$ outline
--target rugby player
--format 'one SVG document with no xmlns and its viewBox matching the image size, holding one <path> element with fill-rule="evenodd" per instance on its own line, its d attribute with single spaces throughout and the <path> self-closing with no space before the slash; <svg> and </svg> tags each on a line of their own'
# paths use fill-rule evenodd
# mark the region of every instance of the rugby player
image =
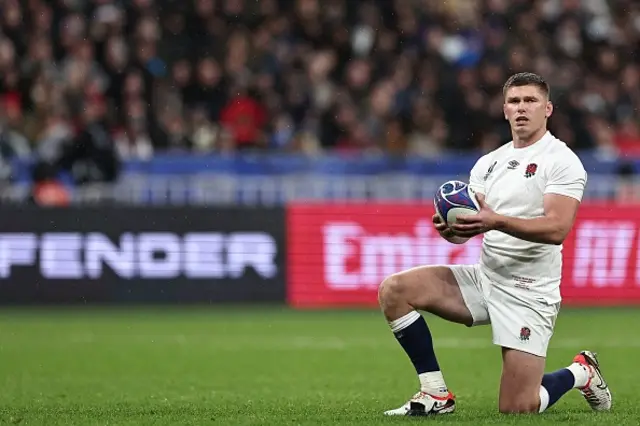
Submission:
<svg viewBox="0 0 640 426">
<path fill-rule="evenodd" d="M 434 351 L 430 330 L 419 310 L 429 312 L 447 320 L 469 326 L 491 325 L 494 344 L 501 348 L 502 370 L 499 394 L 499 411 L 505 413 L 533 413 L 545 411 L 572 389 L 578 389 L 593 410 L 603 411 L 611 409 L 612 397 L 595 354 L 586 350 L 579 352 L 566 368 L 545 374 L 545 358 L 561 303 L 560 291 L 563 241 L 572 228 L 587 181 L 587 174 L 580 160 L 566 145 L 547 130 L 547 122 L 554 109 L 549 99 L 549 86 L 542 77 L 532 73 L 517 73 L 504 83 L 504 116 L 510 125 L 513 140 L 480 158 L 470 172 L 469 186 L 476 191 L 480 210 L 477 215 L 466 215 L 449 227 L 434 215 L 434 225 L 442 237 L 453 243 L 462 243 L 475 236 L 484 235 L 479 264 L 417 267 L 388 276 L 379 287 L 379 303 L 393 333 L 413 364 L 418 375 L 420 390 L 405 405 L 384 414 L 416 416 L 451 413 L 455 410 L 456 398 L 446 384 Z"/>
</svg>

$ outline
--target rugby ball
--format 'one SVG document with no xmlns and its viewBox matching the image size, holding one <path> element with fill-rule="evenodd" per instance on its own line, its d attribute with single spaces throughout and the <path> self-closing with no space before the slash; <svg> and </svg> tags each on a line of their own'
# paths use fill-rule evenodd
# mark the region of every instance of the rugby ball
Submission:
<svg viewBox="0 0 640 426">
<path fill-rule="evenodd" d="M 450 226 L 456 222 L 458 216 L 465 215 L 470 215 L 477 214 L 480 208 L 476 199 L 476 193 L 465 182 L 454 180 L 443 183 L 438 189 L 434 198 L 434 204 L 436 212 L 444 222 Z"/>
</svg>

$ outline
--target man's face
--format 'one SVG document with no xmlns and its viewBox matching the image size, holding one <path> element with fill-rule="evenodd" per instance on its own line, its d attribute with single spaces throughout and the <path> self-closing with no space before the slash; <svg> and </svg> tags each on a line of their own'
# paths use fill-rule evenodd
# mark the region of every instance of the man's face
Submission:
<svg viewBox="0 0 640 426">
<path fill-rule="evenodd" d="M 553 107 L 547 96 L 541 89 L 534 85 L 520 86 L 510 87 L 505 94 L 504 115 L 509 122 L 513 132 L 521 138 L 526 138 L 532 135 L 546 125 L 546 121 L 553 111 Z"/>
</svg>

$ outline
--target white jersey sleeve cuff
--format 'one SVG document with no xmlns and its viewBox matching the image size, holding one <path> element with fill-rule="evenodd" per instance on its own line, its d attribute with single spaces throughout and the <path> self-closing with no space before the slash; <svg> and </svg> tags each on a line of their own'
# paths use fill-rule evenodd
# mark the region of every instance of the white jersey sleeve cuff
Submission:
<svg viewBox="0 0 640 426">
<path fill-rule="evenodd" d="M 581 202 L 583 197 L 583 190 L 571 190 L 564 188 L 547 188 L 543 194 L 554 194 L 561 195 L 576 199 Z"/>
</svg>

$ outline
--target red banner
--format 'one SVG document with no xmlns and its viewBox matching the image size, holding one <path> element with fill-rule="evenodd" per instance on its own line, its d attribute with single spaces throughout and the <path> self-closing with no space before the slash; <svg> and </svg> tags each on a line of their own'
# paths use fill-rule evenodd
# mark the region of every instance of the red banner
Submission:
<svg viewBox="0 0 640 426">
<path fill-rule="evenodd" d="M 463 245 L 450 244 L 441 238 L 433 228 L 431 221 L 433 207 L 428 205 L 404 204 L 368 204 L 339 205 L 293 205 L 288 208 L 288 301 L 290 305 L 300 307 L 376 306 L 377 302 L 377 289 L 381 281 L 390 274 L 419 265 L 476 263 L 479 258 L 482 238 L 475 238 Z M 640 216 L 632 209 L 613 209 L 609 206 L 582 205 L 574 229 L 565 241 L 563 251 L 563 279 L 561 288 L 564 304 L 600 305 L 640 304 Z"/>
</svg>

